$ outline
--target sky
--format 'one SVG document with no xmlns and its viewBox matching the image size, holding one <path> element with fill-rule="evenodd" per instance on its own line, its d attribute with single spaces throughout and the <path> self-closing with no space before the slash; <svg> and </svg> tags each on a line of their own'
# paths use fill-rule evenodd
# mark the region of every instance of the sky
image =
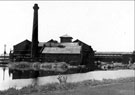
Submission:
<svg viewBox="0 0 135 95">
<path fill-rule="evenodd" d="M 78 39 L 92 46 L 93 49 L 97 51 L 118 52 L 131 52 L 135 49 L 134 46 L 134 1 L 130 1 L 126 0 L 128 1 L 0 1 L 0 53 L 1 55 L 4 51 L 4 44 L 6 44 L 6 50 L 8 54 L 10 50 L 13 50 L 13 45 L 15 45 L 26 39 L 30 40 L 31 42 L 32 36 L 33 14 L 34 10 L 33 9 L 34 4 L 37 3 L 39 6 L 39 42 L 46 42 L 51 39 L 55 40 L 60 41 L 60 36 L 67 34 L 73 37 L 73 41 L 74 40 Z"/>
</svg>

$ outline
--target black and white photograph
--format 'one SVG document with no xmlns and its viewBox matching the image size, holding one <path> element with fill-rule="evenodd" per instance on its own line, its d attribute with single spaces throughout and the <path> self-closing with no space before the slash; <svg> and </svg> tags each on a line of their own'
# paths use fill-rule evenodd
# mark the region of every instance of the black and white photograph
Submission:
<svg viewBox="0 0 135 95">
<path fill-rule="evenodd" d="M 7 1 L 0 1 L 0 95 L 135 95 L 135 27 L 135 1 L 133 0 L 65 0 L 19 0 Z"/>
</svg>

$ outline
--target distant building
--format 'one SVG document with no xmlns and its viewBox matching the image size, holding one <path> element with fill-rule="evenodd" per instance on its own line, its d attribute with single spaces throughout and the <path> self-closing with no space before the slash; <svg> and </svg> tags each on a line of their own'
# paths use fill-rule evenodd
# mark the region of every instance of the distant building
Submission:
<svg viewBox="0 0 135 95">
<path fill-rule="evenodd" d="M 26 58 L 30 58 L 31 54 L 31 43 L 32 45 L 31 41 L 30 41 L 26 39 L 26 40 L 23 41 L 13 46 L 13 50 L 11 54 L 10 52 L 10 59 L 13 61 L 21 61 Z"/>
<path fill-rule="evenodd" d="M 109 62 L 121 62 L 125 64 L 128 64 L 130 59 L 131 61 L 132 59 L 132 63 L 134 59 L 133 57 L 133 53 L 131 52 L 95 52 L 95 59 L 96 61 Z"/>
<path fill-rule="evenodd" d="M 70 40 L 69 39 L 70 36 L 65 35 L 67 36 L 65 37 L 64 35 L 64 39 L 63 41 L 63 36 L 60 37 L 60 41 L 62 42 L 59 43 L 55 41 L 51 41 L 50 43 L 50 41 L 45 44 L 44 45 L 44 46 L 41 51 L 42 53 L 42 55 L 40 56 L 42 59 L 42 60 L 50 62 L 54 62 L 54 61 L 58 62 L 60 61 L 64 61 L 68 63 L 76 65 L 81 63 L 82 65 L 83 63 L 87 64 L 88 62 L 85 63 L 83 59 L 84 55 L 87 60 L 88 58 L 91 63 L 92 61 L 94 56 L 94 52 L 92 48 L 90 48 L 92 47 L 88 45 L 78 40 L 79 41 L 75 41 L 73 42 Z"/>
<path fill-rule="evenodd" d="M 0 57 L 0 63 L 8 63 L 9 61 L 9 54 L 5 53 L 7 54 L 1 54 Z"/>
<path fill-rule="evenodd" d="M 65 35 L 60 37 L 60 42 L 57 41 L 52 39 L 47 42 L 39 42 L 38 47 L 38 55 L 39 53 L 38 61 L 45 62 L 66 62 L 72 65 L 86 65 L 93 64 L 94 60 L 94 52 L 92 48 L 90 46 L 79 40 L 78 39 L 72 42 L 71 37 L 67 35 L 65 37 Z M 14 45 L 13 52 L 11 55 L 12 57 L 10 58 L 14 61 L 21 61 L 25 60 L 26 61 L 30 61 L 31 59 L 31 44 L 32 42 L 28 40 L 24 40 L 18 44 Z M 69 39 L 70 37 L 70 41 Z"/>
</svg>

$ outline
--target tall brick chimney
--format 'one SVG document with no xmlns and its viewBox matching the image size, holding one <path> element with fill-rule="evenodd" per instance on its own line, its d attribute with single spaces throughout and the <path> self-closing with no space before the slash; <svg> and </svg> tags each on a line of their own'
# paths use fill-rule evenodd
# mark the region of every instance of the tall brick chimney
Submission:
<svg viewBox="0 0 135 95">
<path fill-rule="evenodd" d="M 34 15 L 33 22 L 33 26 L 32 39 L 31 53 L 31 55 L 32 59 L 36 59 L 38 56 L 38 42 L 39 44 L 38 39 L 38 8 L 39 10 L 38 4 L 35 4 L 33 8 L 34 10 Z"/>
</svg>

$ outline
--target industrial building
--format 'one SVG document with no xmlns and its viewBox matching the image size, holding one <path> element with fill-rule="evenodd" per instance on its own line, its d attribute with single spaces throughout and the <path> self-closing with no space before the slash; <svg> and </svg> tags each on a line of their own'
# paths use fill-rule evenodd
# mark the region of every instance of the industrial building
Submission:
<svg viewBox="0 0 135 95">
<path fill-rule="evenodd" d="M 72 65 L 86 65 L 94 69 L 94 52 L 91 46 L 79 40 L 72 41 L 73 38 L 70 36 L 66 34 L 67 35 L 60 36 L 60 42 L 57 41 L 52 39 L 46 42 L 39 42 L 38 39 L 38 10 L 39 8 L 37 4 L 35 4 L 33 8 L 34 10 L 33 28 L 32 35 L 32 41 L 27 40 L 27 39 L 15 45 L 14 44 L 13 50 L 10 54 L 10 59 L 13 61 L 31 61 L 50 62 L 65 62 Z"/>
<path fill-rule="evenodd" d="M 69 63 L 73 65 L 77 65 L 85 63 L 90 63 L 94 61 L 94 52 L 92 48 L 90 46 L 79 40 L 72 41 L 72 37 L 67 35 L 64 35 L 60 37 L 60 42 L 57 41 L 52 39 L 47 42 L 41 43 L 39 41 L 38 48 L 38 61 L 45 62 L 65 62 Z M 25 40 L 21 42 L 15 45 L 14 44 L 14 48 L 11 59 L 15 61 L 30 61 L 31 59 L 31 46 L 32 42 L 28 40 Z M 85 58 L 84 60 L 82 59 Z"/>
</svg>

